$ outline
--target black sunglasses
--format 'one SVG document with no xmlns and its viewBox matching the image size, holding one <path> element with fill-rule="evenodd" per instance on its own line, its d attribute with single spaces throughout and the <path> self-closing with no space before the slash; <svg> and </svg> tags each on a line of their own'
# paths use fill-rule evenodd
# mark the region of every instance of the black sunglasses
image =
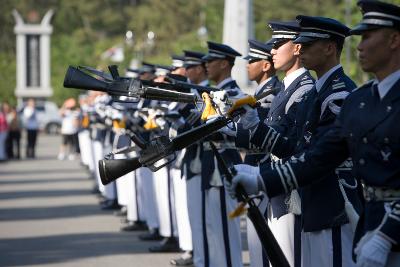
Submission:
<svg viewBox="0 0 400 267">
<path fill-rule="evenodd" d="M 273 49 L 277 49 L 283 45 L 290 41 L 290 39 L 283 39 L 278 41 L 277 41 L 272 44 L 273 48 Z"/>
</svg>

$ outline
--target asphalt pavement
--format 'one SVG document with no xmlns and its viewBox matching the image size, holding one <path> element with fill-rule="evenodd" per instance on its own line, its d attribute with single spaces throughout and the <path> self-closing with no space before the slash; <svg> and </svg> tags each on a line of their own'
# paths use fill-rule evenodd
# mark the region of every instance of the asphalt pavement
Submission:
<svg viewBox="0 0 400 267">
<path fill-rule="evenodd" d="M 88 171 L 80 164 L 79 159 L 59 161 L 57 155 L 61 140 L 61 136 L 52 136 L 40 134 L 38 138 L 37 159 L 31 159 L 12 160 L 0 164 L 0 266 L 88 266 L 104 267 L 108 266 L 151 267 L 170 266 L 169 261 L 180 254 L 174 253 L 148 253 L 148 247 L 157 243 L 139 241 L 138 236 L 141 232 L 120 232 L 121 218 L 114 215 L 112 211 L 104 211 L 100 209 L 98 197 L 91 193 L 93 182 Z M 244 258 L 248 260 L 248 252 L 244 252 Z M 21 152 L 25 152 L 24 146 Z"/>
</svg>

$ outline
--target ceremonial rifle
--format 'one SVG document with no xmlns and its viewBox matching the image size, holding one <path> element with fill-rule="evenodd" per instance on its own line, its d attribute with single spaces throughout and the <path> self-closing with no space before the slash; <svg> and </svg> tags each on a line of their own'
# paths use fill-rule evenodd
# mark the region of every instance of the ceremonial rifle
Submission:
<svg viewBox="0 0 400 267">
<path fill-rule="evenodd" d="M 102 183 L 105 185 L 134 170 L 141 167 L 148 167 L 154 172 L 171 162 L 175 159 L 175 152 L 187 147 L 197 142 L 202 140 L 232 122 L 234 118 L 245 112 L 241 106 L 249 104 L 254 107 L 257 105 L 257 100 L 261 99 L 269 94 L 275 93 L 277 89 L 272 89 L 265 92 L 256 98 L 251 96 L 240 99 L 236 101 L 226 117 L 217 117 L 212 121 L 193 128 L 185 132 L 180 134 L 171 140 L 165 136 L 161 136 L 154 139 L 147 145 L 139 145 L 143 148 L 139 153 L 140 156 L 128 159 L 115 159 L 107 158 L 99 161 L 99 169 Z M 132 148 L 126 148 L 127 153 L 132 150 Z M 124 151 L 118 151 L 118 153 L 124 153 Z"/>
<path fill-rule="evenodd" d="M 170 90 L 149 86 L 145 86 L 141 80 L 127 77 L 120 77 L 115 66 L 109 66 L 111 75 L 94 69 L 90 67 L 75 67 L 69 66 L 64 79 L 64 87 L 105 92 L 113 96 L 120 97 L 125 97 L 129 100 L 142 98 L 155 100 L 176 102 L 193 103 L 197 103 L 197 98 L 196 94 L 180 92 L 174 90 Z M 94 78 L 96 76 L 100 77 L 101 79 Z"/>
<path fill-rule="evenodd" d="M 248 206 L 247 211 L 247 215 L 253 224 L 254 227 L 261 242 L 263 248 L 268 257 L 269 260 L 274 267 L 290 267 L 290 266 L 284 254 L 270 229 L 265 219 L 261 213 L 258 207 L 255 203 L 253 199 L 249 197 L 244 188 L 239 184 L 236 188 L 236 196 L 239 201 L 243 203 L 242 205 L 247 204 Z M 215 146 L 211 141 L 210 145 L 216 157 L 218 164 L 222 171 L 224 177 L 228 182 L 232 183 L 233 178 L 237 173 L 236 169 L 232 166 L 228 166 Z"/>
</svg>

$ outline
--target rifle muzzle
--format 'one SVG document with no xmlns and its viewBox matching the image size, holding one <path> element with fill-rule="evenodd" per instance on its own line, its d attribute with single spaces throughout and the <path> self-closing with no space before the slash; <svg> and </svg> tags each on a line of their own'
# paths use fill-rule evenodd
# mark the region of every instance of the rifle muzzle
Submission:
<svg viewBox="0 0 400 267">
<path fill-rule="evenodd" d="M 101 181 L 104 186 L 124 175 L 141 167 L 142 165 L 139 161 L 139 157 L 137 157 L 129 159 L 125 159 L 99 160 L 99 170 Z"/>
</svg>

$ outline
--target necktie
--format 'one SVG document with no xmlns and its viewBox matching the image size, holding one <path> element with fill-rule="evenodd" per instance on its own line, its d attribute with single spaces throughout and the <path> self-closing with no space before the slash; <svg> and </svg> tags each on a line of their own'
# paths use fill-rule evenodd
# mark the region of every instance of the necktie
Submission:
<svg viewBox="0 0 400 267">
<path fill-rule="evenodd" d="M 372 89 L 372 95 L 374 99 L 375 100 L 379 100 L 379 101 L 381 100 L 379 92 L 378 85 L 379 84 L 375 83 L 372 86 L 371 91 Z"/>
</svg>

